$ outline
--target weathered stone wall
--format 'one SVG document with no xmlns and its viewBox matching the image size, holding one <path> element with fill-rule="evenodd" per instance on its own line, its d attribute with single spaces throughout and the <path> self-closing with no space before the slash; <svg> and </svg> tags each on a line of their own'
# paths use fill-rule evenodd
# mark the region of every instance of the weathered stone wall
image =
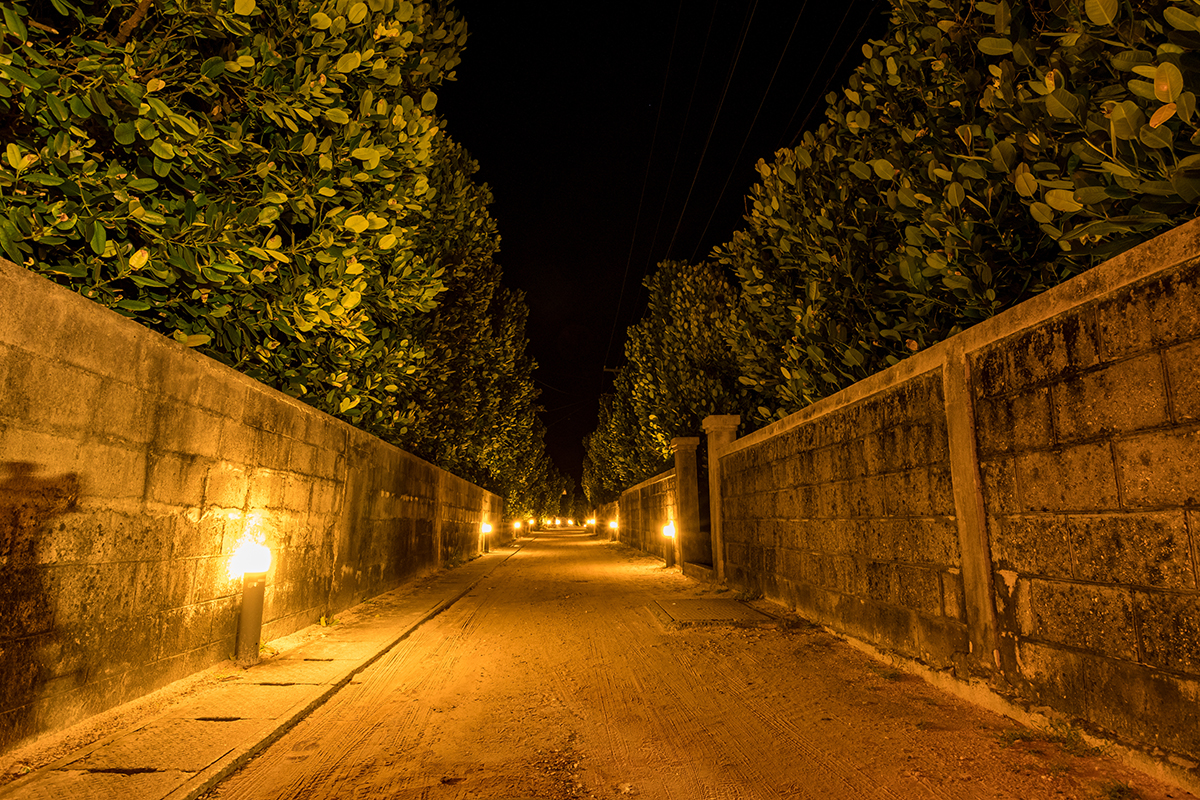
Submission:
<svg viewBox="0 0 1200 800">
<path fill-rule="evenodd" d="M 605 504 L 599 507 L 596 512 L 596 529 L 598 534 L 612 538 L 619 538 L 619 524 L 620 508 L 619 499 L 610 503 Z M 610 522 L 618 522 L 618 529 L 615 530 L 610 527 Z"/>
<path fill-rule="evenodd" d="M 778 423 L 734 442 L 721 456 L 724 565 L 729 581 L 782 601 L 837 630 L 936 667 L 986 677 L 995 689 L 1031 706 L 1052 708 L 1103 734 L 1174 758 L 1195 783 L 1200 736 L 1200 366 L 1200 221 L 1189 223 Z"/>
<path fill-rule="evenodd" d="M 618 500 L 620 521 L 619 540 L 632 547 L 661 556 L 664 552 L 662 529 L 667 523 L 676 519 L 677 500 L 676 495 L 675 472 L 673 468 L 625 491 Z"/>
<path fill-rule="evenodd" d="M 1139 281 L 970 354 L 976 387 L 977 440 L 982 471 L 1006 673 L 1020 676 L 1030 695 L 1060 698 L 1066 710 L 1117 732 L 1176 751 L 1200 754 L 1200 594 L 1197 590 L 1197 548 L 1200 544 L 1200 298 L 1200 265 L 1194 261 Z"/>
<path fill-rule="evenodd" d="M 722 462 L 723 511 L 725 520 L 725 573 L 729 581 L 783 601 L 856 636 L 941 665 L 967 647 L 960 554 L 955 523 L 940 373 L 928 373 L 769 439 L 761 445 L 738 450 Z"/>
<path fill-rule="evenodd" d="M 8 262 L 0 261 L 0 750 L 32 734 L 56 729 L 229 657 L 234 648 L 242 582 L 227 576 L 229 557 L 247 531 L 264 535 L 274 555 L 266 590 L 263 639 L 284 635 L 422 573 L 478 553 L 480 522 L 498 523 L 503 512 L 499 498 L 156 334 Z"/>
</svg>

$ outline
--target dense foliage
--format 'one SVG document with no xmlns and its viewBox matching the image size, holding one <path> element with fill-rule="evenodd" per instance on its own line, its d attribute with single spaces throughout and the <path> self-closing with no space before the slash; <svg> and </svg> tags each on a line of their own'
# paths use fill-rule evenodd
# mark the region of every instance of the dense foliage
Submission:
<svg viewBox="0 0 1200 800">
<path fill-rule="evenodd" d="M 499 293 L 496 228 L 487 211 L 491 193 L 472 179 L 477 166 L 444 132 L 435 92 L 454 76 L 467 27 L 451 6 L 397 0 L 139 0 L 43 0 L 4 6 L 0 29 L 0 252 L 136 320 L 351 423 L 472 476 L 505 493 L 529 479 L 511 470 L 514 460 L 545 464 L 528 361 L 524 357 L 523 300 Z M 489 405 L 453 443 L 440 413 L 467 383 L 479 392 L 505 390 L 504 396 L 471 400 Z"/>
<path fill-rule="evenodd" d="M 1030 0 L 993 3 L 962 0 L 894 0 L 889 35 L 863 46 L 864 60 L 840 92 L 829 95 L 824 122 L 798 145 L 757 164 L 761 181 L 750 190 L 746 225 L 712 256 L 738 283 L 719 331 L 735 360 L 740 382 L 750 389 L 751 428 L 782 417 L 1194 216 L 1200 193 L 1200 127 L 1195 94 L 1200 77 L 1200 5 L 1193 0 L 1120 3 L 1116 0 Z M 635 376 L 655 372 L 667 355 L 629 350 L 626 370 Z M 697 405 L 670 412 L 681 424 L 669 434 L 684 435 Z M 591 439 L 593 449 L 608 446 L 603 427 Z M 617 477 L 611 470 L 593 483 L 606 484 Z M 652 447 L 660 438 L 643 436 Z"/>
<path fill-rule="evenodd" d="M 738 383 L 738 364 L 724 336 L 734 325 L 732 316 L 733 288 L 717 266 L 709 262 L 696 264 L 668 261 L 644 281 L 649 295 L 646 312 L 640 321 L 628 329 L 625 349 L 628 365 L 618 373 L 614 393 L 601 399 L 598 429 L 587 438 L 583 481 L 585 493 L 592 504 L 605 503 L 622 489 L 658 471 L 669 454 L 673 437 L 698 435 L 703 417 L 715 413 L 738 413 L 747 401 L 746 387 Z"/>
</svg>

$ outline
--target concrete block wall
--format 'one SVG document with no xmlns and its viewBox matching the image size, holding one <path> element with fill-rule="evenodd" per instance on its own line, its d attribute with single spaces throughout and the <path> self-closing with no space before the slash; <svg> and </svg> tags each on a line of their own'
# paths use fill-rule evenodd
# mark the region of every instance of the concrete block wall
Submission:
<svg viewBox="0 0 1200 800">
<path fill-rule="evenodd" d="M 961 565 L 951 486 L 949 456 L 940 373 L 922 375 L 774 437 L 759 446 L 739 449 L 722 461 L 722 502 L 725 521 L 725 574 L 730 582 L 781 600 L 851 634 L 943 667 L 967 646 Z"/>
<path fill-rule="evenodd" d="M 620 526 L 619 540 L 638 549 L 661 556 L 664 552 L 662 529 L 667 523 L 676 520 L 677 499 L 674 468 L 624 491 L 618 501 Z"/>
<path fill-rule="evenodd" d="M 1029 695 L 1062 697 L 1069 712 L 1168 750 L 1200 753 L 1200 591 L 1197 584 L 1200 536 L 1200 311 L 1200 264 L 1191 262 L 1151 275 L 972 353 L 978 444 L 1006 672 L 1020 675 Z"/>
<path fill-rule="evenodd" d="M 1099 733 L 1168 760 L 1188 785 L 1200 785 L 1200 389 L 1200 219 L 1180 227 L 785 419 L 736 441 L 720 455 L 725 570 L 730 583 L 757 590 L 849 635 L 964 677 L 984 678 L 996 690 L 1031 707 L 1052 709 Z"/>
<path fill-rule="evenodd" d="M 443 564 L 477 554 L 481 521 L 500 522 L 500 499 L 417 458 L 280 394 L 9 262 L 0 260 L 0 751 L 33 734 L 55 730 L 229 657 L 234 648 L 242 580 L 228 577 L 229 556 L 247 533 L 264 537 L 274 554 L 266 590 L 263 640 L 275 639 Z"/>
</svg>

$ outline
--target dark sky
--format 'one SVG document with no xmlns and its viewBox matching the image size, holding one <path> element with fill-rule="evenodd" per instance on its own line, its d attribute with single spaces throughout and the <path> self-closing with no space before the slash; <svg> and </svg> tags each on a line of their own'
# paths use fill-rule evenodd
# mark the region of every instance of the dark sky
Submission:
<svg viewBox="0 0 1200 800">
<path fill-rule="evenodd" d="M 623 364 L 624 332 L 645 306 L 642 280 L 661 259 L 699 259 L 741 227 L 745 194 L 756 178 L 753 164 L 792 142 L 815 105 L 808 129 L 820 123 L 823 95 L 842 86 L 846 75 L 861 62 L 860 44 L 884 31 L 886 1 L 655 0 L 642 4 L 576 4 L 568 2 L 457 0 L 471 34 L 456 81 L 438 93 L 449 133 L 472 152 L 497 199 L 491 210 L 499 225 L 505 284 L 525 291 L 531 310 L 529 351 L 537 361 L 549 452 L 564 473 L 580 476 L 584 436 L 595 428 L 598 396 L 612 384 L 604 368 Z"/>
</svg>

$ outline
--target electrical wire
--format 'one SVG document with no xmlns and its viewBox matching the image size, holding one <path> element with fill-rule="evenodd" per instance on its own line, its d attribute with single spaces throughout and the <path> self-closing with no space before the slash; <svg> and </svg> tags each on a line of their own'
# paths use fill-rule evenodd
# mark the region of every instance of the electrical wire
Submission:
<svg viewBox="0 0 1200 800">
<path fill-rule="evenodd" d="M 750 9 L 747 20 L 744 24 L 736 53 L 725 83 L 720 100 L 703 147 L 691 184 L 666 253 L 667 258 L 669 258 L 692 195 L 697 180 L 703 165 L 712 136 L 720 117 L 732 78 L 737 68 L 744 45 L 758 5 L 758 0 L 754 4 Z"/>
<path fill-rule="evenodd" d="M 824 96 L 834 78 L 838 75 L 843 64 L 850 51 L 859 40 L 871 18 L 869 14 L 864 16 L 863 22 L 835 67 L 830 73 L 819 97 Z M 789 144 L 789 147 L 793 147 L 804 131 L 813 112 L 817 108 L 815 103 L 809 110 L 796 133 Z"/>
<path fill-rule="evenodd" d="M 782 64 L 807 5 L 808 0 L 804 0 L 780 56 L 741 145 L 723 185 L 717 200 L 713 203 L 711 212 L 689 260 L 694 262 L 713 219 L 733 176 L 737 169 L 739 161 L 747 144 Z"/>
<path fill-rule="evenodd" d="M 820 73 L 820 69 L 824 64 L 835 41 L 857 0 L 851 0 L 834 34 L 830 37 L 816 69 L 811 72 L 799 103 L 785 126 L 785 131 L 792 130 L 792 125 L 797 115 L 803 107 L 816 76 Z M 779 146 L 784 146 L 781 141 Z"/>
<path fill-rule="evenodd" d="M 703 66 L 712 30 L 720 0 L 716 0 L 713 6 L 691 91 L 680 131 L 680 136 L 672 163 L 662 201 L 642 274 L 643 279 L 649 270 L 658 236 L 670 193 L 690 115 Z M 639 281 L 638 295 L 634 305 L 637 306 L 640 296 L 642 286 Z"/>
<path fill-rule="evenodd" d="M 618 300 L 602 366 L 606 367 L 620 317 L 620 313 L 633 254 L 652 162 L 667 88 L 683 4 L 683 0 L 680 0 L 678 7 L 660 98 L 660 102 L 655 121 L 650 148 L 645 170 L 628 254 L 623 276 Z M 602 369 L 601 376 L 601 391 L 603 391 L 604 373 Z"/>
</svg>

